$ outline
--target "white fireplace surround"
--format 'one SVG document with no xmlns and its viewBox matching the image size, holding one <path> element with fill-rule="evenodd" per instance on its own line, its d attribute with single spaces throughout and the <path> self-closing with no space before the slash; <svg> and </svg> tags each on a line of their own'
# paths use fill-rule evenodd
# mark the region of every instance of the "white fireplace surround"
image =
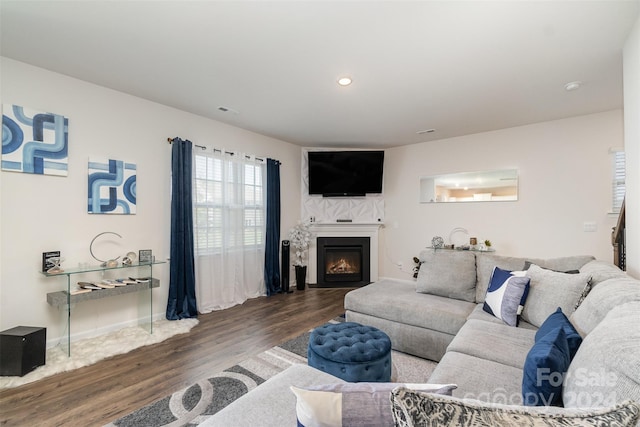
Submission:
<svg viewBox="0 0 640 427">
<path fill-rule="evenodd" d="M 383 226 L 383 222 L 367 223 L 353 223 L 312 223 L 310 229 L 312 236 L 308 254 L 308 272 L 307 279 L 310 284 L 317 284 L 317 237 L 370 237 L 370 281 L 374 282 L 378 280 L 378 263 L 379 229 Z"/>
</svg>

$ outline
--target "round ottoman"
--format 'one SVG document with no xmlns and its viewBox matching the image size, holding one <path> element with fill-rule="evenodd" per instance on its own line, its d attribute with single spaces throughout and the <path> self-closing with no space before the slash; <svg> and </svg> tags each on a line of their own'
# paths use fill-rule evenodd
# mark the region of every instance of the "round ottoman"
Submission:
<svg viewBox="0 0 640 427">
<path fill-rule="evenodd" d="M 353 322 L 345 322 L 336 324 L 328 323 L 316 328 L 311 333 L 308 348 L 308 365 L 349 382 L 390 382 L 391 376 L 391 341 L 387 334 L 371 326 L 366 326 Z"/>
</svg>

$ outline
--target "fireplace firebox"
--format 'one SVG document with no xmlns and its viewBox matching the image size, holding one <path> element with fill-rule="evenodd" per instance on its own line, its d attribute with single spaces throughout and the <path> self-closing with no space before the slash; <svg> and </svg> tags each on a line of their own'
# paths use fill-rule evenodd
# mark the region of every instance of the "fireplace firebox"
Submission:
<svg viewBox="0 0 640 427">
<path fill-rule="evenodd" d="M 370 283 L 370 237 L 317 237 L 317 287 L 324 287 L 363 286 Z"/>
</svg>

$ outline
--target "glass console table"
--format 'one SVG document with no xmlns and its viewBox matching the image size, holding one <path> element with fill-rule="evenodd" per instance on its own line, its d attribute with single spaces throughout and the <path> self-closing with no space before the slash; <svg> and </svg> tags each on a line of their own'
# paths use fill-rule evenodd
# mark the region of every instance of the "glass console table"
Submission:
<svg viewBox="0 0 640 427">
<path fill-rule="evenodd" d="M 55 292 L 47 293 L 47 300 L 48 304 L 66 311 L 66 338 L 61 339 L 61 345 L 69 357 L 71 356 L 71 309 L 77 303 L 135 292 L 140 294 L 138 312 L 139 325 L 151 334 L 153 333 L 152 318 L 153 312 L 152 289 L 160 286 L 159 280 L 153 278 L 153 265 L 166 264 L 165 260 L 149 263 L 134 263 L 130 265 L 119 265 L 115 267 L 107 267 L 93 266 L 74 268 L 67 268 L 63 271 L 54 273 L 40 272 L 46 277 L 54 277 L 65 276 L 67 284 L 66 290 Z M 103 276 L 106 271 L 113 271 L 116 275 L 119 269 L 123 271 L 123 275 L 130 276 L 130 270 L 124 274 L 124 270 L 134 269 L 138 269 L 135 277 L 149 278 L 147 282 L 136 283 L 106 289 L 94 290 L 85 293 L 71 294 L 72 289 L 75 289 L 76 282 L 72 284 L 72 276 L 89 275 L 99 273 Z M 98 280 L 85 280 L 91 282 L 100 282 L 103 277 Z M 140 276 L 139 272 L 144 272 L 144 276 Z"/>
</svg>

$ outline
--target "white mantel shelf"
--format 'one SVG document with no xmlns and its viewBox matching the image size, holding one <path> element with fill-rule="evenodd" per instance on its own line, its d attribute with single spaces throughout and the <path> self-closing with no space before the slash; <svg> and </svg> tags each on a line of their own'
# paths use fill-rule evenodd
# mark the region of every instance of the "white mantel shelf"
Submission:
<svg viewBox="0 0 640 427">
<path fill-rule="evenodd" d="M 309 247 L 308 270 L 307 280 L 314 285 L 317 281 L 317 237 L 370 237 L 370 279 L 372 283 L 378 280 L 378 252 L 379 241 L 378 237 L 379 229 L 385 225 L 381 222 L 315 222 L 310 224 L 310 230 L 312 235 L 311 243 Z"/>
</svg>

